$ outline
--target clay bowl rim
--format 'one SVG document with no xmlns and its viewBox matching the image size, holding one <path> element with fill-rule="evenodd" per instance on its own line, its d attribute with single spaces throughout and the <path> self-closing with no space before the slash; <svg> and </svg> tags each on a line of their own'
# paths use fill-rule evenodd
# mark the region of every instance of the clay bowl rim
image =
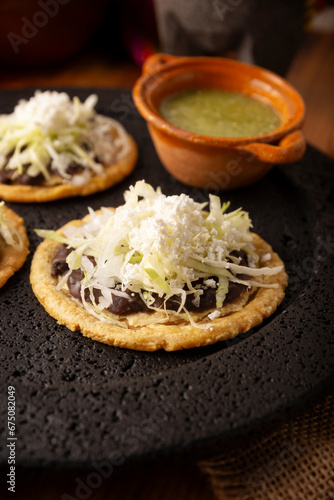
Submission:
<svg viewBox="0 0 334 500">
<path fill-rule="evenodd" d="M 167 54 L 156 54 L 147 60 L 161 58 L 161 64 L 157 63 L 153 69 L 143 73 L 137 80 L 133 88 L 133 98 L 136 106 L 146 121 L 161 132 L 178 139 L 194 144 L 217 147 L 230 147 L 234 148 L 251 143 L 276 143 L 292 132 L 301 128 L 305 117 L 305 104 L 299 92 L 285 79 L 273 72 L 262 67 L 227 58 L 206 56 L 171 56 Z M 252 136 L 236 137 L 219 137 L 207 136 L 190 132 L 176 126 L 164 119 L 152 101 L 150 95 L 162 82 L 171 81 L 178 75 L 185 73 L 190 73 L 190 68 L 196 64 L 211 66 L 211 72 L 215 65 L 228 67 L 232 69 L 241 69 L 249 73 L 257 73 L 256 79 L 261 81 L 266 85 L 270 85 L 274 92 L 278 92 L 282 100 L 289 102 L 285 95 L 289 95 L 291 101 L 295 102 L 295 112 L 288 120 L 272 105 L 279 113 L 282 119 L 282 125 L 269 132 Z M 208 88 L 223 88 L 212 86 Z M 166 97 L 175 93 L 171 92 Z"/>
</svg>

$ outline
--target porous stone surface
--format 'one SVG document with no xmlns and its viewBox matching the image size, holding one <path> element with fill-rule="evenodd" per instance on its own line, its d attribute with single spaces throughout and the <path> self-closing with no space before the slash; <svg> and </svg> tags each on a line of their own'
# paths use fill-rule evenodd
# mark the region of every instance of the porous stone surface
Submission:
<svg viewBox="0 0 334 500">
<path fill-rule="evenodd" d="M 262 180 L 249 188 L 222 194 L 222 200 L 231 200 L 231 210 L 241 206 L 250 213 L 255 231 L 271 244 L 286 264 L 290 280 L 285 299 L 275 314 L 250 332 L 235 339 L 207 347 L 170 353 L 165 352 L 145 353 L 112 347 L 92 341 L 57 324 L 37 301 L 30 287 L 29 274 L 32 255 L 40 241 L 33 228 L 56 229 L 72 219 L 81 217 L 87 213 L 87 207 L 116 206 L 123 203 L 123 191 L 138 180 L 144 179 L 156 188 L 159 184 L 167 195 L 185 192 L 200 202 L 208 199 L 208 192 L 188 187 L 175 180 L 164 170 L 155 153 L 145 123 L 136 111 L 128 90 L 64 89 L 84 99 L 93 90 L 99 95 L 98 112 L 117 118 L 134 137 L 139 146 L 139 163 L 131 176 L 108 191 L 80 199 L 76 198 L 35 205 L 7 204 L 25 219 L 32 251 L 25 265 L 0 291 L 1 315 L 1 408 L 0 433 L 6 437 L 6 391 L 10 384 L 16 391 L 17 462 L 22 465 L 37 466 L 58 465 L 89 466 L 95 461 L 108 460 L 116 465 L 150 456 L 179 452 L 203 454 L 218 451 L 231 436 L 241 436 L 286 417 L 333 379 L 334 349 L 333 327 L 334 207 L 334 165 L 332 160 L 310 147 L 301 163 L 275 168 Z M 18 99 L 32 95 L 34 89 L 0 93 L 0 112 L 10 112 Z M 7 462 L 7 448 L 1 447 L 1 463 Z"/>
</svg>

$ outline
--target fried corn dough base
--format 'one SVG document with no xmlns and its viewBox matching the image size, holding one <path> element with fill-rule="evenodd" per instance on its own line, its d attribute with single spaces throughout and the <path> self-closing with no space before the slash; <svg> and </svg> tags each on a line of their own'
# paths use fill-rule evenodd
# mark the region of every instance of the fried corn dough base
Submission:
<svg viewBox="0 0 334 500">
<path fill-rule="evenodd" d="M 19 249 L 7 244 L 0 238 L 0 289 L 14 273 L 22 267 L 29 253 L 28 246 L 29 248 L 29 241 L 26 232 L 23 219 L 10 209 L 4 205 L 3 209 L 6 219 L 10 221 L 12 225 L 18 232 L 23 242 L 23 248 Z"/>
<path fill-rule="evenodd" d="M 27 203 L 34 202 L 42 202 L 55 200 L 67 197 L 80 196 L 85 196 L 100 191 L 105 190 L 121 181 L 132 172 L 137 161 L 138 153 L 137 145 L 132 137 L 128 135 L 130 143 L 130 149 L 128 153 L 118 161 L 109 166 L 105 165 L 104 171 L 105 175 L 92 175 L 88 182 L 80 186 L 76 186 L 69 183 L 59 184 L 52 186 L 38 186 L 16 185 L 9 185 L 0 183 L 0 197 L 7 201 Z"/>
<path fill-rule="evenodd" d="M 50 240 L 45 240 L 38 247 L 33 258 L 30 277 L 31 285 L 36 296 L 47 312 L 61 324 L 73 331 L 80 330 L 83 335 L 103 343 L 125 348 L 146 351 L 152 351 L 163 349 L 171 351 L 208 345 L 234 337 L 240 333 L 247 331 L 261 322 L 275 311 L 283 299 L 288 277 L 284 270 L 273 276 L 265 276 L 258 279 L 266 283 L 278 283 L 278 288 L 258 288 L 243 292 L 237 301 L 222 308 L 222 316 L 211 321 L 208 316 L 214 309 L 197 314 L 198 324 L 209 324 L 209 328 L 205 329 L 194 327 L 187 321 L 171 316 L 167 323 L 147 324 L 147 320 L 157 317 L 165 318 L 164 313 L 136 313 L 126 316 L 113 315 L 115 319 L 124 322 L 124 327 L 102 322 L 84 309 L 81 303 L 75 299 L 65 290 L 56 290 L 57 278 L 51 277 L 51 266 L 60 244 Z M 283 265 L 281 259 L 263 239 L 253 232 L 253 242 L 260 257 L 270 253 L 271 259 L 265 262 L 265 266 L 271 267 Z M 89 220 L 89 214 L 84 219 L 73 221 L 68 224 L 79 226 Z M 192 312 L 193 317 L 197 316 Z"/>
</svg>

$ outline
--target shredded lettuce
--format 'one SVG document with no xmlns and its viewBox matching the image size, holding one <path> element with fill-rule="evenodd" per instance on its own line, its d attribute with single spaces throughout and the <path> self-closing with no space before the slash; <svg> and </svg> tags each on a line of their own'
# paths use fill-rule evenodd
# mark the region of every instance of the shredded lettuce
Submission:
<svg viewBox="0 0 334 500">
<path fill-rule="evenodd" d="M 199 302 L 202 291 L 196 284 L 202 278 L 205 286 L 217 286 L 211 278 L 218 279 L 216 294 L 216 306 L 219 310 L 223 306 L 230 282 L 241 283 L 247 286 L 265 286 L 253 279 L 260 276 L 277 274 L 283 267 L 258 267 L 258 258 L 253 245 L 250 231 L 252 224 L 248 214 L 240 208 L 228 213 L 229 203 L 222 204 L 218 196 L 210 195 L 208 212 L 204 211 L 208 203 L 198 203 L 185 194 L 168 196 L 143 181 L 139 181 L 124 193 L 125 204 L 115 209 L 102 208 L 99 213 L 89 210 L 91 216 L 89 221 L 80 227 L 67 226 L 61 236 L 52 231 L 36 230 L 40 236 L 61 242 L 73 249 L 66 259 L 70 269 L 83 269 L 85 276 L 82 285 L 83 305 L 104 321 L 113 322 L 105 309 L 111 305 L 113 293 L 123 293 L 127 290 L 139 294 L 149 309 L 156 310 L 153 306 L 156 296 L 163 298 L 165 315 L 176 315 L 186 318 L 192 323 L 191 314 L 185 307 L 186 295 L 191 295 L 195 304 Z M 166 301 L 174 295 L 180 298 L 180 306 L 178 311 L 167 310 Z M 247 253 L 251 267 L 240 265 L 240 260 L 232 252 L 241 250 Z M 93 297 L 93 288 L 99 289 L 102 294 L 97 304 Z M 89 303 L 84 297 L 84 291 L 88 287 L 91 299 Z M 250 279 L 240 279 L 237 274 L 247 274 Z M 95 264 L 91 262 L 93 256 Z"/>
<path fill-rule="evenodd" d="M 23 249 L 24 244 L 22 239 L 20 235 L 17 230 L 6 216 L 4 210 L 4 201 L 0 201 L 0 239 L 2 238 L 6 244 L 14 247 L 19 250 Z"/>
<path fill-rule="evenodd" d="M 35 177 L 41 174 L 47 182 L 50 178 L 51 173 L 63 178 L 63 182 L 71 182 L 80 183 L 80 179 L 85 182 L 92 173 L 103 174 L 103 164 L 111 164 L 126 154 L 129 149 L 129 143 L 127 135 L 123 127 L 116 121 L 96 113 L 94 109 L 97 102 L 97 96 L 93 93 L 82 103 L 76 96 L 72 101 L 67 93 L 52 91 L 36 91 L 35 95 L 28 101 L 24 100 L 19 101 L 12 114 L 6 115 L 0 115 L 0 170 L 11 171 L 13 181 L 26 170 L 31 177 Z M 67 171 L 71 163 L 85 167 L 85 174 L 78 174 L 72 175 Z"/>
</svg>

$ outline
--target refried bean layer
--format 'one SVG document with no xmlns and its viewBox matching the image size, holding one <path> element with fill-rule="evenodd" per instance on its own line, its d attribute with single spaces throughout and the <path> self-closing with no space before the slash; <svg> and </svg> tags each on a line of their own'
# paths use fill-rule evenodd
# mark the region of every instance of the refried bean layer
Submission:
<svg viewBox="0 0 334 500">
<path fill-rule="evenodd" d="M 121 296 L 113 293 L 113 301 L 107 310 L 113 314 L 122 315 L 126 315 L 141 312 L 152 312 L 152 309 L 147 307 L 140 294 L 125 290 L 127 297 Z M 216 291 L 218 286 L 218 278 L 213 276 L 209 279 L 213 279 L 217 284 L 216 288 L 205 286 L 203 279 L 195 281 L 191 284 L 203 290 L 198 306 L 193 303 L 194 298 L 192 293 L 187 295 L 184 307 L 190 311 L 200 311 L 212 309 L 216 308 Z M 67 249 L 66 245 L 62 244 L 53 260 L 51 272 L 52 276 L 60 276 L 66 273 L 69 269 L 66 260 L 67 255 L 74 249 Z M 79 269 L 71 272 L 68 278 L 67 283 L 71 295 L 76 299 L 81 300 L 81 282 L 84 277 L 83 271 Z M 179 308 L 181 301 L 181 296 L 175 295 L 167 300 L 165 305 L 164 297 L 160 297 L 156 294 L 152 294 L 155 300 L 151 307 L 162 309 L 166 306 L 166 309 L 175 311 Z M 233 302 L 238 299 L 245 287 L 245 285 L 229 282 L 229 289 L 224 301 L 224 305 Z M 239 265 L 248 266 L 247 256 L 244 251 L 234 251 L 232 255 L 241 259 Z M 94 299 L 97 301 L 102 293 L 98 290 L 93 288 Z M 89 291 L 87 288 L 84 296 L 86 300 L 90 302 Z M 246 275 L 238 275 L 238 279 L 247 279 Z M 187 292 L 187 285 L 185 289 Z"/>
</svg>

